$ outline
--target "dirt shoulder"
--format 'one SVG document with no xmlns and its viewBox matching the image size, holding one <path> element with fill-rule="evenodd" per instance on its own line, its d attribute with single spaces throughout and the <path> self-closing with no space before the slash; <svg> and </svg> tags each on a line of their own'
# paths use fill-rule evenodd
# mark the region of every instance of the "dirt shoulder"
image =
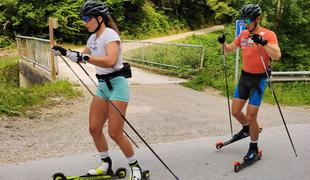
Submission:
<svg viewBox="0 0 310 180">
<path fill-rule="evenodd" d="M 127 118 L 148 143 L 158 143 L 179 141 L 201 137 L 229 134 L 229 122 L 227 114 L 227 105 L 226 98 L 214 94 L 214 90 L 202 92 L 195 91 L 176 84 L 153 84 L 151 85 L 131 85 L 131 100 L 128 109 Z M 45 159 L 51 157 L 57 157 L 87 153 L 97 153 L 88 131 L 88 114 L 91 98 L 87 93 L 85 96 L 66 103 L 56 105 L 53 107 L 41 108 L 36 118 L 31 119 L 23 117 L 12 117 L 10 118 L 2 117 L 0 127 L 1 144 L 0 153 L 0 164 L 17 163 L 29 160 Z M 310 107 L 283 107 L 283 112 L 288 123 L 309 123 L 310 111 Z M 260 122 L 264 128 L 275 126 L 281 126 L 282 122 L 278 113 L 277 107 L 272 105 L 263 104 L 260 116 Z M 126 125 L 125 130 L 139 145 L 143 146 L 143 144 L 135 134 Z M 117 148 L 113 142 L 108 138 L 111 148 Z M 236 132 L 240 125 L 234 122 L 234 129 Z M 108 130 L 105 127 L 104 132 Z"/>
</svg>

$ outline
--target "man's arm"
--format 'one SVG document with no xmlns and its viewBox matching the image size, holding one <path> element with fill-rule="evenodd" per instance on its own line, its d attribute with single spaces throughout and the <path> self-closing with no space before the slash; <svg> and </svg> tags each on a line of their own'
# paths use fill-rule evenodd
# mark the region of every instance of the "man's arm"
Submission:
<svg viewBox="0 0 310 180">
<path fill-rule="evenodd" d="M 239 47 L 233 42 L 229 44 L 228 44 L 224 41 L 226 41 L 226 38 L 224 34 L 220 35 L 218 38 L 218 42 L 223 45 L 224 49 L 224 54 L 228 54 L 234 51 Z"/>
<path fill-rule="evenodd" d="M 253 39 L 254 43 L 262 45 L 267 54 L 271 57 L 271 59 L 275 60 L 279 60 L 281 57 L 281 51 L 278 45 L 275 34 L 273 33 L 271 33 L 265 40 L 261 35 L 257 34 L 254 34 L 252 37 L 252 41 Z"/>
<path fill-rule="evenodd" d="M 267 43 L 264 47 L 265 50 L 268 55 L 274 60 L 279 60 L 281 57 L 281 51 L 278 45 L 277 44 L 273 44 Z"/>
<path fill-rule="evenodd" d="M 230 43 L 231 44 L 224 43 L 224 50 L 225 54 L 228 54 L 232 52 L 235 52 L 238 47 L 234 42 Z"/>
</svg>

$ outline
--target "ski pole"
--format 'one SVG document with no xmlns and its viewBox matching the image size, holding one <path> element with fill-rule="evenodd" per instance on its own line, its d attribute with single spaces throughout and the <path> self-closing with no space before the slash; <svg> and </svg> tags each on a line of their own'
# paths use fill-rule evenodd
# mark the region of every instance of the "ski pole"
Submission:
<svg viewBox="0 0 310 180">
<path fill-rule="evenodd" d="M 228 109 L 230 124 L 231 136 L 233 137 L 232 123 L 231 114 L 230 106 L 229 93 L 228 86 L 227 69 L 226 58 L 224 50 L 224 44 L 222 44 L 222 50 L 223 62 L 224 66 L 225 80 L 226 91 L 227 99 Z"/>
<path fill-rule="evenodd" d="M 272 85 L 270 77 L 268 73 L 267 67 L 265 63 L 260 49 L 258 43 L 257 46 L 260 57 L 261 61 L 264 68 L 265 72 L 267 76 L 268 83 L 270 90 L 273 95 L 278 108 L 280 114 L 284 125 L 288 136 L 292 147 L 296 157 L 297 157 L 297 153 L 291 137 L 283 115 L 275 93 L 272 87 Z"/>
<path fill-rule="evenodd" d="M 76 73 L 72 68 L 68 62 L 60 55 L 61 58 L 69 68 L 79 80 L 84 86 L 93 97 L 94 95 L 93 93 L 83 81 Z M 123 131 L 125 134 L 132 142 L 138 149 L 139 147 L 134 141 L 127 133 L 124 129 Z M 89 77 L 89 78 L 91 77 L 87 74 Z M 81 66 L 79 63 L 78 64 Z M 96 86 L 96 83 L 95 84 Z"/>
<path fill-rule="evenodd" d="M 179 179 L 174 173 L 164 162 L 150 146 L 144 139 L 136 130 L 129 122 L 125 117 L 115 105 L 105 94 L 102 89 L 98 86 L 98 88 L 107 100 L 118 112 L 125 121 L 129 126 L 138 136 L 150 150 L 157 158 L 167 169 L 177 180 L 179 180 Z M 77 75 L 74 71 L 64 59 L 62 56 L 61 57 L 66 63 L 70 68 L 71 71 L 77 76 Z M 80 65 L 80 66 L 86 73 L 86 70 Z M 88 72 L 87 74 L 89 75 Z M 79 77 L 78 79 L 80 79 Z"/>
</svg>

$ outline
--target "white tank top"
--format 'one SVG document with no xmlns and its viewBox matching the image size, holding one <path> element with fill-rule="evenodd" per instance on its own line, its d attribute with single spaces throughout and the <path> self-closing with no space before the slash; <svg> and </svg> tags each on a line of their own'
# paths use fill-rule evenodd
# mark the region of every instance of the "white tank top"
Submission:
<svg viewBox="0 0 310 180">
<path fill-rule="evenodd" d="M 105 68 L 97 66 L 95 66 L 96 72 L 97 74 L 101 75 L 110 73 L 120 70 L 123 66 L 122 52 L 121 41 L 119 36 L 113 29 L 106 27 L 103 33 L 96 39 L 96 34 L 92 34 L 89 38 L 87 42 L 87 46 L 90 50 L 91 51 L 91 55 L 98 56 L 106 56 L 105 47 L 109 42 L 115 41 L 119 41 L 120 43 L 120 47 L 119 52 L 118 59 L 114 67 L 112 68 Z"/>
</svg>

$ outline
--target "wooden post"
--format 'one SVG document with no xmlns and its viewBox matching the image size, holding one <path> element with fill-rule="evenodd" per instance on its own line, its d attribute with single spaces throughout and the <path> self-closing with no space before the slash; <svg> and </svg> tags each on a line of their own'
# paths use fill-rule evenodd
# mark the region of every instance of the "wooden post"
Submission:
<svg viewBox="0 0 310 180">
<path fill-rule="evenodd" d="M 54 26 L 54 22 L 53 24 L 54 19 L 53 17 L 49 17 L 49 33 L 50 47 L 54 46 L 54 30 L 53 32 Z M 55 81 L 56 79 L 56 72 L 54 55 L 51 53 L 50 52 L 51 68 L 51 72 L 52 80 Z"/>
<path fill-rule="evenodd" d="M 202 51 L 200 52 L 202 52 L 200 60 L 200 64 L 199 69 L 203 69 L 204 63 L 204 55 L 205 49 L 202 45 Z"/>
</svg>

